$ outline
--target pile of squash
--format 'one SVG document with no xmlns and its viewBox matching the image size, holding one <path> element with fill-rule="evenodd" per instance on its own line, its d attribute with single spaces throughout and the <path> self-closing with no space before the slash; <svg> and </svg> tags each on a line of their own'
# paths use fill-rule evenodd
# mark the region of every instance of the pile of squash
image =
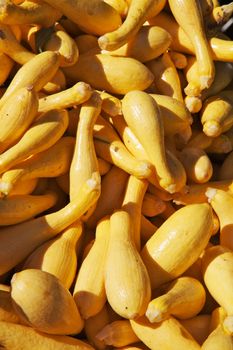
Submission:
<svg viewBox="0 0 233 350">
<path fill-rule="evenodd" d="M 233 71 L 233 41 L 221 30 L 233 14 L 233 3 L 221 6 L 216 0 L 0 0 L 0 348 L 10 350 L 100 350 L 111 349 L 134 350 L 231 350 L 233 346 Z"/>
</svg>

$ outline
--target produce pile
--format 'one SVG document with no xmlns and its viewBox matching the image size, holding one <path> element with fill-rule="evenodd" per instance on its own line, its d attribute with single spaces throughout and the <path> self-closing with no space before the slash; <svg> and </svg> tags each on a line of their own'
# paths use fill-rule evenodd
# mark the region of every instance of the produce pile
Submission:
<svg viewBox="0 0 233 350">
<path fill-rule="evenodd" d="M 144 349 L 161 350 L 232 350 L 233 346 L 233 43 L 221 30 L 233 14 L 233 3 L 222 6 L 215 0 L 0 0 L 0 270 L 0 348 L 10 350 L 96 350 L 113 349 L 136 350 Z"/>
</svg>

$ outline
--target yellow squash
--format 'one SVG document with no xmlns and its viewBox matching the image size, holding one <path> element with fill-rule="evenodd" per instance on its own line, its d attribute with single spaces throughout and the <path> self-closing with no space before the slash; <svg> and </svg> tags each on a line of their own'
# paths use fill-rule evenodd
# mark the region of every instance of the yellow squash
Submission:
<svg viewBox="0 0 233 350">
<path fill-rule="evenodd" d="M 63 13 L 66 17 L 74 22 L 82 30 L 87 33 L 101 35 L 109 31 L 115 30 L 121 23 L 121 18 L 117 11 L 112 7 L 103 1 L 99 0 L 76 0 L 72 1 L 66 0 L 57 0 L 55 4 L 53 0 L 46 0 L 46 4 L 47 3 L 56 8 Z"/>
<path fill-rule="evenodd" d="M 76 142 L 73 156 L 70 169 L 70 191 L 69 195 L 71 200 L 78 195 L 84 183 L 95 173 L 96 181 L 100 181 L 100 176 L 98 167 L 98 163 L 93 141 L 93 128 L 97 118 L 100 113 L 102 100 L 97 92 L 93 92 L 89 100 L 82 105 L 80 110 L 78 127 L 77 130 Z"/>
<path fill-rule="evenodd" d="M 27 181 L 33 179 L 39 178 L 54 177 L 60 176 L 65 173 L 69 171 L 73 154 L 75 141 L 73 137 L 63 137 L 59 140 L 52 146 L 46 150 L 38 153 L 32 156 L 28 159 L 17 165 L 13 168 L 3 173 L 3 174 L 0 180 L 0 192 L 6 195 L 14 191 L 15 187 L 23 181 Z"/>
<path fill-rule="evenodd" d="M 0 110 L 0 122 L 1 126 L 0 133 L 0 154 L 12 145 L 16 143 L 29 127 L 35 118 L 37 114 L 38 110 L 38 97 L 35 91 L 29 87 L 27 88 L 22 88 L 18 90 L 13 94 L 9 98 L 5 103 Z"/>
<path fill-rule="evenodd" d="M 61 282 L 56 277 L 49 273 L 38 269 L 27 269 L 14 274 L 11 280 L 11 296 L 14 308 L 21 319 L 28 325 L 40 331 L 45 333 L 62 335 L 79 333 L 83 327 L 83 322 L 72 296 L 67 288 L 63 286 Z"/>
<path fill-rule="evenodd" d="M 159 184 L 162 188 L 171 193 L 179 191 L 185 184 L 186 178 L 185 173 L 181 176 L 177 177 L 173 167 L 173 169 L 169 167 L 167 156 L 165 151 L 163 122 L 160 109 L 158 105 L 150 95 L 144 92 L 138 91 L 132 91 L 125 95 L 122 102 L 122 109 L 125 120 L 145 149 L 151 162 L 155 168 Z"/>
<path fill-rule="evenodd" d="M 148 184 L 146 180 L 139 179 L 135 176 L 131 175 L 128 180 L 122 204 L 122 208 L 129 213 L 132 222 L 134 227 L 133 232 L 133 238 L 138 251 L 140 251 L 141 245 L 141 239 L 140 235 L 141 227 L 141 214 L 142 210 L 143 200 Z"/>
<path fill-rule="evenodd" d="M 23 262 L 22 270 L 27 269 L 39 269 L 47 272 L 52 274 L 57 277 L 64 286 L 68 289 L 70 288 L 74 280 L 77 268 L 77 260 L 76 247 L 79 241 L 82 234 L 82 225 L 80 221 L 76 221 L 66 229 L 60 235 L 53 239 L 46 242 L 33 251 L 33 253 L 29 255 L 24 263 Z"/>
<path fill-rule="evenodd" d="M 57 200 L 57 196 L 55 192 L 46 193 L 38 196 L 36 195 L 13 195 L 7 198 L 0 199 L 0 226 L 12 225 L 20 223 L 27 220 L 31 219 L 55 205 Z"/>
<path fill-rule="evenodd" d="M 201 121 L 203 126 L 203 130 L 206 135 L 212 137 L 216 137 L 220 135 L 231 128 L 233 124 L 233 102 L 231 99 L 220 92 L 219 94 L 211 97 L 205 100 L 201 113 Z"/>
<path fill-rule="evenodd" d="M 100 196 L 97 202 L 95 210 L 91 216 L 88 219 L 86 223 L 88 227 L 94 229 L 98 221 L 107 215 L 111 215 L 116 208 L 121 208 L 124 197 L 124 194 L 126 189 L 129 176 L 126 172 L 116 166 L 112 166 L 108 173 L 102 178 L 101 183 L 101 191 Z"/>
<path fill-rule="evenodd" d="M 166 203 L 160 198 L 150 193 L 146 193 L 143 199 L 142 208 L 142 214 L 146 216 L 147 217 L 153 217 L 157 215 L 161 214 L 165 211 L 166 207 Z"/>
<path fill-rule="evenodd" d="M 152 26 L 144 25 L 139 30 L 137 34 L 129 40 L 126 44 L 122 46 L 118 49 L 109 51 L 105 50 L 100 51 L 105 54 L 109 54 L 115 56 L 120 56 L 131 57 L 137 59 L 138 61 L 145 62 L 149 61 L 161 55 L 167 50 L 170 45 L 171 41 L 171 37 L 169 33 L 161 28 L 156 26 Z"/>
<path fill-rule="evenodd" d="M 147 19 L 149 17 L 155 15 L 161 11 L 165 4 L 165 0 L 132 0 L 130 3 L 126 18 L 122 25 L 114 31 L 108 32 L 100 37 L 98 40 L 99 46 L 103 49 L 110 50 L 114 50 L 122 46 L 129 41 L 132 37 L 136 35 L 140 28 Z"/>
<path fill-rule="evenodd" d="M 8 97 L 14 93 L 19 89 L 23 87 L 30 88 L 34 88 L 35 91 L 39 91 L 49 82 L 56 72 L 58 68 L 59 64 L 59 57 L 57 53 L 49 51 L 47 51 L 37 55 L 31 59 L 20 68 L 14 76 L 9 85 L 5 93 L 0 101 L 0 108 Z"/>
<path fill-rule="evenodd" d="M 195 50 L 195 54 L 197 59 L 198 64 L 199 76 L 199 81 L 197 86 L 195 82 L 190 82 L 185 89 L 186 94 L 190 96 L 195 96 L 199 95 L 200 91 L 210 87 L 214 79 L 215 69 L 212 58 L 209 44 L 207 40 L 204 25 L 203 17 L 201 11 L 200 5 L 197 1 L 193 0 L 188 1 L 180 0 L 169 0 L 169 4 L 172 12 L 176 20 L 181 27 L 188 36 Z"/>
<path fill-rule="evenodd" d="M 124 18 L 126 16 L 128 9 L 128 4 L 126 0 L 104 0 L 105 2 L 114 8 L 115 8 L 115 9 L 121 16 L 122 17 Z"/>
<path fill-rule="evenodd" d="M 219 306 L 214 309 L 211 314 L 211 318 L 209 327 L 209 331 L 211 332 L 218 327 L 218 326 L 223 324 L 224 320 L 225 319 L 227 315 L 226 311 L 223 307 Z"/>
<path fill-rule="evenodd" d="M 100 192 L 99 184 L 93 179 L 89 179 L 83 187 L 80 195 L 61 209 L 52 213 L 33 219 L 26 221 L 26 222 L 1 229 L 0 242 L 1 247 L 0 256 L 0 275 L 10 270 L 29 255 L 36 248 L 48 240 L 53 238 L 64 230 L 83 215 L 95 202 L 99 196 Z"/>
<path fill-rule="evenodd" d="M 177 69 L 182 69 L 186 68 L 188 62 L 187 61 L 187 57 L 183 54 L 179 52 L 175 51 L 170 51 L 169 54 L 170 52 L 170 57 L 174 64 Z"/>
<path fill-rule="evenodd" d="M 42 93 L 49 94 L 54 94 L 59 92 L 65 89 L 66 87 L 66 80 L 65 76 L 63 72 L 59 67 L 58 69 L 54 75 L 49 82 L 44 85 L 41 91 L 40 96 Z M 42 97 L 41 95 L 40 97 Z"/>
<path fill-rule="evenodd" d="M 121 101 L 116 97 L 104 91 L 101 91 L 100 94 L 102 101 L 102 105 L 101 107 L 104 112 L 114 117 L 120 114 L 121 114 Z"/>
<path fill-rule="evenodd" d="M 36 154 L 45 150 L 52 146 L 61 138 L 65 131 L 68 125 L 68 114 L 66 110 L 51 110 L 42 116 L 30 126 L 30 127 L 24 134 L 20 140 L 10 148 L 0 155 L 0 173 L 2 173 L 24 160 L 30 156 Z"/>
<path fill-rule="evenodd" d="M 81 54 L 85 53 L 94 49 L 97 51 L 95 52 L 100 52 L 100 49 L 98 45 L 98 39 L 96 36 L 89 34 L 81 34 L 75 37 L 75 41 L 78 47 L 79 51 L 80 55 Z"/>
<path fill-rule="evenodd" d="M 150 94 L 157 103 L 161 111 L 164 125 L 164 130 L 165 136 L 172 136 L 178 134 L 183 142 L 187 143 L 190 138 L 192 134 L 191 126 L 193 119 L 191 115 L 185 106 L 183 102 L 179 101 L 176 99 L 168 96 L 156 94 Z"/>
<path fill-rule="evenodd" d="M 40 179 L 35 178 L 33 179 L 32 179 L 24 181 L 19 181 L 19 183 L 15 186 L 10 195 L 24 195 L 31 194 L 35 190 L 37 186 L 39 181 L 38 180 Z M 3 196 L 4 198 L 4 193 Z M 36 194 L 35 192 L 34 194 Z"/>
<path fill-rule="evenodd" d="M 58 52 L 60 56 L 60 67 L 72 66 L 74 64 L 78 61 L 79 53 L 77 45 L 73 38 L 59 25 L 55 25 L 55 30 L 43 46 L 43 50 L 46 51 L 51 51 Z"/>
<path fill-rule="evenodd" d="M 154 78 L 153 74 L 142 63 L 131 57 L 115 57 L 111 55 L 86 53 L 86 54 L 81 54 L 77 63 L 71 67 L 64 68 L 63 70 L 68 79 L 75 83 L 78 81 L 84 81 L 90 84 L 93 88 L 106 91 L 113 94 L 124 94 L 132 90 L 143 90 L 149 87 Z"/>
<path fill-rule="evenodd" d="M 94 243 L 86 257 L 83 261 L 78 273 L 74 288 L 73 295 L 75 301 L 80 311 L 81 315 L 85 320 L 97 314 L 103 308 L 106 301 L 106 296 L 104 284 L 104 276 L 106 257 L 108 247 L 110 226 L 109 217 L 105 217 L 97 223 L 96 234 Z"/>
<path fill-rule="evenodd" d="M 125 210 L 118 210 L 113 213 L 110 219 L 110 233 L 109 244 L 106 261 L 105 274 L 105 288 L 108 301 L 115 312 L 116 312 L 121 316 L 128 319 L 133 319 L 145 313 L 147 305 L 150 300 L 151 294 L 150 280 L 146 269 L 138 252 L 134 243 L 133 230 L 134 226 L 130 216 Z"/>
<path fill-rule="evenodd" d="M 92 92 L 91 87 L 87 84 L 83 82 L 78 82 L 78 83 L 74 85 L 70 88 L 49 96 L 46 96 L 39 99 L 39 106 L 38 110 L 41 114 L 41 112 L 46 112 L 52 109 L 59 109 L 72 107 L 83 103 L 87 101 L 90 97 Z"/>
<path fill-rule="evenodd" d="M 206 195 L 206 192 L 209 187 L 211 188 L 215 188 L 220 189 L 225 191 L 229 190 L 229 189 L 232 184 L 232 179 L 228 179 L 230 180 L 214 181 L 210 181 L 206 183 L 200 184 L 191 184 L 187 187 L 187 191 L 183 193 L 177 193 L 173 195 L 173 199 L 174 203 L 178 204 L 188 205 L 186 204 L 202 203 L 207 202 L 208 199 Z"/>
<path fill-rule="evenodd" d="M 35 57 L 35 55 L 19 43 L 10 27 L 4 24 L 0 23 L 0 30 L 2 34 L 1 34 L 4 38 L 4 40 L 0 39 L 0 52 L 5 54 L 9 56 L 12 60 L 22 65 L 29 61 L 31 59 Z"/>
<path fill-rule="evenodd" d="M 233 197 L 232 192 L 213 188 L 209 187 L 206 193 L 209 202 L 217 215 L 220 222 L 220 244 L 228 248 L 233 250 L 233 240 L 232 236 L 233 232 L 233 221 L 232 217 L 233 203 Z"/>
<path fill-rule="evenodd" d="M 127 172 L 140 178 L 147 178 L 151 175 L 152 171 L 152 164 L 145 160 L 136 159 L 127 149 L 123 143 L 115 130 L 108 121 L 99 115 L 96 122 L 94 126 L 94 142 L 97 155 Z"/>
<path fill-rule="evenodd" d="M 228 62 L 222 62 L 216 61 L 214 62 L 215 66 L 215 77 L 213 82 L 209 88 L 203 91 L 202 92 L 200 96 L 201 100 L 205 100 L 207 98 L 217 94 L 227 87 L 228 85 L 231 81 L 233 77 L 233 67 L 232 63 Z M 188 59 L 188 63 L 184 71 L 186 79 L 188 82 L 193 81 L 198 81 L 199 78 L 198 63 L 195 57 L 189 55 Z"/>
<path fill-rule="evenodd" d="M 139 141 L 138 139 L 126 123 L 126 122 L 123 115 L 121 114 L 120 114 L 110 119 L 110 120 L 116 131 L 117 131 L 121 138 L 124 143 L 125 147 L 129 150 L 129 152 L 133 155 L 138 159 L 145 159 L 149 160 L 149 158 L 145 150 L 142 145 Z"/>
<path fill-rule="evenodd" d="M 148 240 L 143 249 L 141 255 L 149 274 L 152 286 L 152 288 L 156 288 L 162 284 L 180 276 L 185 270 L 195 262 L 207 244 L 211 236 L 213 229 L 213 219 L 212 210 L 209 204 L 204 203 L 202 204 L 194 204 L 183 207 L 170 216 L 158 229 L 154 235 Z M 195 220 L 195 225 L 193 225 L 193 220 Z"/>
<path fill-rule="evenodd" d="M 205 250 L 205 252 L 202 258 L 202 269 L 203 273 L 204 281 L 210 293 L 214 298 L 220 306 L 221 306 L 226 310 L 227 316 L 223 322 L 223 326 L 232 336 L 233 330 L 233 313 L 231 292 L 232 288 L 233 280 L 233 252 L 228 248 L 220 245 L 216 245 Z"/>
<path fill-rule="evenodd" d="M 60 19 L 63 14 L 55 8 L 49 5 L 44 2 L 40 2 L 36 0 L 29 0 L 25 1 L 21 4 L 17 5 L 11 0 L 5 0 L 1 2 L 0 11 L 0 22 L 9 25 L 13 25 L 17 24 L 22 25 L 27 24 L 31 24 L 31 23 L 40 25 L 44 27 L 48 27 L 53 25 L 56 21 Z"/>
<path fill-rule="evenodd" d="M 183 103 L 183 97 L 181 85 L 177 70 L 170 56 L 169 52 L 164 52 L 161 56 L 147 63 L 147 66 L 154 75 L 155 78 L 154 83 L 160 94 L 169 96 Z"/>
<path fill-rule="evenodd" d="M 171 317 L 164 321 L 159 323 L 150 323 L 144 315 L 136 320 L 131 320 L 131 325 L 134 331 L 138 337 L 149 349 L 154 350 L 160 349 L 167 350 L 188 350 L 200 350 L 200 347 L 190 334 L 175 318 Z"/>
<path fill-rule="evenodd" d="M 0 53 L 0 86 L 2 86 L 4 84 L 8 77 L 13 67 L 14 63 L 14 61 L 8 56 L 4 53 Z"/>
<path fill-rule="evenodd" d="M 160 322 L 166 319 L 171 315 L 179 319 L 186 319 L 191 318 L 195 316 L 200 312 L 204 305 L 206 296 L 205 290 L 202 284 L 198 280 L 191 277 L 179 277 L 169 284 L 165 289 L 164 293 L 154 299 L 150 301 L 147 308 L 146 315 L 150 322 Z"/>
<path fill-rule="evenodd" d="M 182 28 L 175 20 L 171 15 L 163 11 L 163 12 L 159 13 L 156 17 L 149 19 L 150 25 L 156 25 L 161 27 L 168 31 L 172 37 L 171 48 L 180 52 L 191 54 L 195 54 L 194 46 L 188 36 Z M 212 37 L 209 40 L 208 39 L 211 53 L 213 59 L 226 62 L 233 62 L 233 58 L 232 54 L 233 50 L 233 46 L 232 41 L 223 39 L 216 37 Z M 183 15 L 183 12 L 180 12 L 181 16 Z"/>
<path fill-rule="evenodd" d="M 140 340 L 139 339 L 134 332 L 130 324 L 130 320 L 118 320 L 108 324 L 104 327 L 96 334 L 96 338 L 104 342 L 104 344 L 114 346 L 118 348 L 118 347 L 122 347 L 136 342 Z"/>
<path fill-rule="evenodd" d="M 217 350 L 222 349 L 227 350 L 231 350 L 233 346 L 233 337 L 225 332 L 220 324 L 218 327 L 211 332 L 205 341 L 202 345 L 202 350 Z"/>
<path fill-rule="evenodd" d="M 35 329 L 22 325 L 17 325 L 7 322 L 0 322 L 0 341 L 2 345 L 6 348 L 10 350 L 16 350 L 16 343 L 17 345 L 17 350 L 46 350 L 50 349 L 63 350 L 94 350 L 94 348 L 86 343 L 78 339 L 73 338 L 73 337 L 57 335 L 50 335 L 36 331 Z"/>
<path fill-rule="evenodd" d="M 202 106 L 202 101 L 200 97 L 198 96 L 185 96 L 184 100 L 186 108 L 187 108 L 190 113 L 197 113 L 201 110 Z"/>
<path fill-rule="evenodd" d="M 229 21 L 232 16 L 233 12 L 233 4 L 231 1 L 231 3 L 220 6 L 215 6 L 209 15 L 206 19 L 208 28 L 214 28 L 214 30 L 217 26 L 221 27 L 226 23 Z"/>
<path fill-rule="evenodd" d="M 96 334 L 110 322 L 111 322 L 111 319 L 108 306 L 106 303 L 102 309 L 101 309 L 99 313 L 94 316 L 89 318 L 84 321 L 84 328 L 86 336 L 90 344 L 94 346 L 96 350 L 104 350 L 108 347 L 104 344 L 104 342 L 98 339 L 97 340 Z"/>
<path fill-rule="evenodd" d="M 209 181 L 212 176 L 213 172 L 213 169 L 212 164 L 208 156 L 204 150 L 200 148 L 194 147 L 184 147 L 179 154 L 179 158 L 183 165 L 185 169 L 188 179 L 196 183 L 204 183 Z"/>
</svg>

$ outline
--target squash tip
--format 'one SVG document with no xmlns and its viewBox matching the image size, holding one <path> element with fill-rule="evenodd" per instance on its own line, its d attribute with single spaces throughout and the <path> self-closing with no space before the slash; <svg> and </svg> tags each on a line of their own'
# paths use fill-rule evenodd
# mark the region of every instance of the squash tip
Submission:
<svg viewBox="0 0 233 350">
<path fill-rule="evenodd" d="M 161 311 L 158 310 L 158 309 L 151 307 L 153 308 L 149 307 L 151 308 L 148 308 L 145 314 L 147 318 L 150 322 L 150 323 L 161 322 L 163 319 Z"/>
<path fill-rule="evenodd" d="M 214 198 L 217 192 L 217 189 L 208 187 L 205 193 L 205 194 L 208 199 L 209 204 Z"/>
<path fill-rule="evenodd" d="M 104 35 L 102 36 L 100 36 L 98 40 L 99 47 L 103 50 L 107 50 L 109 41 L 108 38 Z"/>
<path fill-rule="evenodd" d="M 227 333 L 231 335 L 233 334 L 233 316 L 228 316 L 224 319 L 223 323 L 223 327 L 226 332 Z"/>
<path fill-rule="evenodd" d="M 7 196 L 10 192 L 12 189 L 12 185 L 9 183 L 2 181 L 0 181 L 0 193 L 4 195 L 5 196 Z"/>
</svg>

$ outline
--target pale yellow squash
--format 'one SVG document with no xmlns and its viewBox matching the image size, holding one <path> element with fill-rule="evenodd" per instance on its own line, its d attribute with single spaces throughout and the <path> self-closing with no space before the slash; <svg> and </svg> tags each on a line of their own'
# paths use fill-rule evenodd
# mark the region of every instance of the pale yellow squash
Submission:
<svg viewBox="0 0 233 350">
<path fill-rule="evenodd" d="M 68 289 L 64 287 L 60 281 L 56 277 L 49 273 L 36 269 L 27 269 L 14 274 L 11 280 L 11 295 L 13 306 L 20 318 L 28 325 L 36 329 L 45 333 L 62 335 L 79 333 L 83 327 L 83 321 L 80 316 L 79 312 L 73 299 Z"/>
<path fill-rule="evenodd" d="M 143 249 L 141 255 L 148 271 L 153 289 L 181 275 L 189 267 L 195 262 L 207 244 L 213 231 L 213 219 L 212 210 L 209 204 L 205 203 L 201 204 L 197 204 L 187 205 L 178 210 L 173 214 L 161 225 L 153 236 L 148 240 Z M 192 224 L 195 217 L 195 225 Z"/>
<path fill-rule="evenodd" d="M 233 237 L 232 239 L 233 231 L 233 222 L 232 218 L 233 202 L 233 197 L 232 192 L 226 191 L 219 189 L 211 188 L 211 187 L 207 189 L 206 194 L 209 202 L 213 208 L 220 222 L 220 244 L 232 250 L 233 250 Z"/>
<path fill-rule="evenodd" d="M 231 294 L 233 279 L 233 252 L 228 248 L 220 245 L 216 245 L 207 249 L 204 254 L 202 258 L 202 269 L 203 273 L 204 281 L 210 293 L 221 307 L 222 306 L 224 308 L 228 316 L 223 320 L 223 326 L 232 336 L 233 332 L 232 324 L 233 316 L 232 299 Z"/>
<path fill-rule="evenodd" d="M 94 350 L 94 348 L 85 342 L 75 338 L 67 336 L 55 335 L 49 335 L 44 333 L 38 332 L 33 328 L 22 325 L 17 325 L 7 322 L 0 322 L 0 341 L 3 346 L 4 347 L 10 350 L 16 350 L 15 344 L 17 344 L 17 350 L 51 350 L 56 348 L 56 350 Z"/>
<path fill-rule="evenodd" d="M 144 90 L 150 86 L 154 78 L 152 73 L 145 65 L 133 58 L 129 57 L 115 57 L 111 55 L 88 53 L 80 55 L 77 63 L 71 67 L 64 68 L 63 70 L 66 76 L 71 82 L 75 83 L 78 81 L 84 81 L 90 84 L 93 88 L 106 91 L 113 94 L 124 94 L 132 90 Z"/>
<path fill-rule="evenodd" d="M 148 178 L 152 174 L 153 166 L 149 161 L 141 159 L 136 159 L 127 149 L 115 130 L 109 122 L 101 116 L 99 115 L 96 122 L 94 126 L 94 143 L 96 152 L 98 156 L 120 168 L 130 174 L 135 176 L 139 178 Z"/>
<path fill-rule="evenodd" d="M 51 110 L 43 115 L 31 125 L 29 129 L 25 132 L 21 139 L 10 148 L 4 152 L 0 156 L 0 174 L 11 168 L 17 164 L 21 162 L 30 156 L 38 153 L 44 151 L 55 144 L 63 135 L 68 125 L 68 115 L 66 110 Z"/>
<path fill-rule="evenodd" d="M 143 200 L 148 184 L 146 180 L 139 179 L 135 176 L 131 175 L 128 180 L 122 204 L 122 208 L 129 213 L 132 222 L 134 227 L 133 232 L 133 237 L 136 246 L 139 252 L 141 248 L 141 239 L 140 235 L 141 227 L 141 215 L 143 203 Z"/>
<path fill-rule="evenodd" d="M 89 100 L 82 104 L 80 111 L 79 117 L 79 121 L 77 129 L 76 143 L 70 169 L 70 191 L 69 195 L 71 200 L 76 197 L 79 193 L 84 183 L 94 174 L 97 181 L 100 183 L 100 175 L 98 167 L 98 163 L 93 141 L 93 131 L 94 125 L 99 114 L 100 114 L 102 101 L 99 94 L 97 92 L 93 92 Z"/>
<path fill-rule="evenodd" d="M 49 96 L 46 96 L 39 99 L 39 106 L 38 110 L 41 114 L 41 112 L 46 112 L 52 109 L 59 109 L 72 107 L 83 103 L 87 101 L 90 97 L 92 92 L 91 87 L 87 84 L 83 82 L 78 82 L 78 83 L 74 85 L 70 88 Z"/>
<path fill-rule="evenodd" d="M 209 181 L 212 176 L 213 172 L 213 169 L 211 161 L 208 156 L 206 152 L 203 149 L 195 147 L 185 147 L 179 154 L 179 158 L 183 165 L 185 169 L 187 176 L 188 179 L 196 183 L 205 183 Z"/>
<path fill-rule="evenodd" d="M 139 341 L 139 339 L 134 332 L 130 324 L 130 320 L 118 320 L 106 325 L 96 334 L 96 338 L 104 342 L 104 344 L 114 346 L 118 348 L 124 346 L 135 343 L 135 342 Z"/>
<path fill-rule="evenodd" d="M 164 321 L 159 323 L 150 323 L 144 315 L 136 320 L 131 320 L 131 325 L 134 331 L 138 337 L 149 349 L 154 350 L 160 349 L 167 350 L 200 350 L 200 346 L 198 344 L 191 335 L 175 318 L 171 317 Z"/>
<path fill-rule="evenodd" d="M 31 23 L 40 25 L 44 27 L 48 27 L 52 26 L 55 22 L 61 18 L 62 12 L 44 2 L 39 2 L 35 0 L 29 0 L 25 1 L 21 4 L 17 5 L 11 0 L 5 0 L 1 3 L 0 14 L 0 22 L 9 25 L 20 24 L 18 25 L 31 24 Z"/>
<path fill-rule="evenodd" d="M 56 204 L 58 198 L 55 192 L 49 192 L 39 195 L 26 195 L 28 194 L 22 195 L 12 195 L 7 198 L 0 199 L 0 226 L 4 226 L 18 224 L 22 222 L 26 221 L 42 213 L 52 207 Z"/>
<path fill-rule="evenodd" d="M 158 57 L 166 51 L 170 45 L 171 41 L 171 37 L 169 33 L 161 28 L 156 26 L 152 26 L 144 25 L 139 30 L 137 34 L 129 40 L 126 44 L 115 50 L 108 51 L 106 50 L 102 50 L 101 53 L 108 54 L 115 56 L 119 56 L 130 57 L 134 58 L 142 62 L 146 62 Z"/>
<path fill-rule="evenodd" d="M 78 307 L 83 318 L 86 319 L 95 315 L 103 308 L 106 301 L 106 296 L 104 284 L 104 276 L 106 257 L 108 246 L 110 230 L 110 226 L 109 217 L 105 217 L 98 222 L 96 230 L 95 241 L 86 257 L 83 261 L 81 266 L 78 272 L 77 278 L 75 282 L 73 294 L 74 299 Z"/>
<path fill-rule="evenodd" d="M 36 55 L 21 67 L 14 76 L 9 85 L 5 93 L 0 101 L 0 108 L 8 97 L 19 89 L 23 87 L 29 88 L 33 87 L 35 91 L 41 90 L 52 78 L 55 74 L 59 66 L 59 55 L 54 52 L 48 51 Z"/>
<path fill-rule="evenodd" d="M 155 168 L 159 184 L 162 188 L 171 193 L 178 192 L 185 184 L 186 178 L 185 171 L 182 176 L 176 174 L 174 167 L 169 167 L 169 165 L 165 149 L 164 136 L 164 127 L 160 109 L 158 105 L 152 97 L 145 92 L 137 91 L 133 91 L 126 94 L 122 102 L 122 109 L 125 120 L 145 149 L 151 162 Z"/>
<path fill-rule="evenodd" d="M 130 216 L 125 210 L 116 210 L 110 218 L 110 233 L 109 244 L 106 261 L 105 272 L 105 287 L 107 299 L 114 311 L 124 318 L 133 319 L 145 313 L 147 305 L 150 300 L 151 294 L 150 280 L 145 266 L 136 248 L 132 231 L 134 227 Z"/>
<path fill-rule="evenodd" d="M 20 187 L 20 183 L 25 182 L 29 180 L 41 178 L 55 177 L 60 176 L 65 173 L 69 171 L 73 155 L 75 141 L 73 137 L 63 137 L 52 146 L 46 150 L 38 153 L 32 156 L 28 159 L 17 165 L 13 168 L 5 172 L 4 173 L 0 180 L 0 192 L 6 196 L 15 190 L 16 186 Z"/>
<path fill-rule="evenodd" d="M 18 90 L 13 94 L 9 98 L 3 105 L 0 111 L 0 122 L 1 126 L 0 137 L 0 153 L 1 153 L 13 145 L 22 137 L 25 132 L 29 127 L 36 117 L 38 110 L 38 97 L 36 92 L 32 89 L 28 87 L 29 88 L 22 88 Z"/>
<path fill-rule="evenodd" d="M 60 235 L 53 239 L 46 242 L 33 251 L 33 253 L 28 256 L 22 267 L 22 270 L 27 269 L 39 269 L 50 273 L 57 277 L 66 288 L 69 289 L 74 281 L 77 268 L 77 245 L 79 242 L 83 231 L 82 229 L 82 225 L 80 221 L 76 221 L 70 226 L 66 229 Z"/>
<path fill-rule="evenodd" d="M 112 166 L 108 173 L 102 178 L 101 183 L 101 193 L 96 205 L 95 211 L 88 219 L 86 223 L 89 228 L 94 229 L 96 226 L 97 222 L 107 215 L 111 215 L 116 208 L 120 208 L 124 199 L 124 196 L 129 176 L 126 172 L 115 166 Z"/>
<path fill-rule="evenodd" d="M 115 30 L 121 23 L 121 18 L 117 11 L 114 8 L 103 1 L 99 0 L 80 0 L 82 1 L 75 0 L 71 2 L 68 0 L 57 0 L 55 4 L 53 0 L 46 0 L 46 4 L 47 3 L 56 8 L 63 13 L 66 17 L 74 22 L 82 30 L 87 33 L 101 35 L 109 31 Z"/>
<path fill-rule="evenodd" d="M 100 192 L 99 184 L 93 179 L 89 179 L 83 187 L 80 195 L 65 206 L 62 202 L 62 208 L 49 214 L 27 221 L 26 222 L 1 229 L 0 244 L 2 248 L 0 252 L 0 275 L 10 270 L 29 255 L 36 248 L 48 240 L 53 238 L 60 233 L 77 220 L 93 205 L 99 196 Z"/>
<path fill-rule="evenodd" d="M 114 31 L 108 32 L 102 36 L 98 40 L 99 46 L 103 49 L 110 50 L 114 50 L 124 45 L 131 38 L 136 35 L 140 28 L 143 24 L 149 17 L 154 16 L 161 11 L 165 4 L 165 0 L 132 0 L 130 3 L 126 18 L 122 25 Z"/>
<path fill-rule="evenodd" d="M 165 288 L 165 292 L 156 298 L 151 300 L 147 307 L 146 316 L 150 322 L 160 322 L 166 319 L 171 315 L 179 319 L 187 319 L 191 318 L 195 316 L 200 312 L 204 305 L 206 296 L 205 290 L 202 284 L 198 280 L 191 277 L 179 277 L 172 282 Z"/>
</svg>

